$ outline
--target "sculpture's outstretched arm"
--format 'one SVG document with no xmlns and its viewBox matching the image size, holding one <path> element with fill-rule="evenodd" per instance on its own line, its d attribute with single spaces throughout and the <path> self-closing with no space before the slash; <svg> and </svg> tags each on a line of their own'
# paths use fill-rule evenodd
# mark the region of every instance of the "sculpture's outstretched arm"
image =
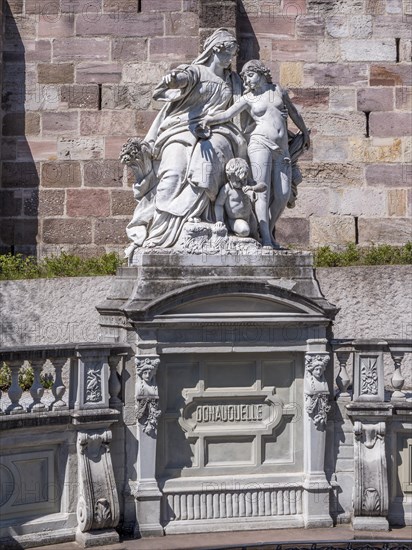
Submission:
<svg viewBox="0 0 412 550">
<path fill-rule="evenodd" d="M 249 106 L 246 100 L 242 96 L 235 104 L 230 107 L 224 112 L 213 115 L 206 116 L 204 120 L 204 125 L 214 125 L 224 123 L 229 121 L 237 115 L 248 108 Z"/>
</svg>

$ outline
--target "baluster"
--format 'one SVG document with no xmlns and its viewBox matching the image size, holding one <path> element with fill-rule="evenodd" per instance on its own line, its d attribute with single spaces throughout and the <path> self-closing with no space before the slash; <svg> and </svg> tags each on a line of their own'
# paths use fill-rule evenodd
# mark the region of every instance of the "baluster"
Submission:
<svg viewBox="0 0 412 550">
<path fill-rule="evenodd" d="M 350 352 L 344 351 L 340 351 L 335 353 L 340 364 L 340 370 L 336 380 L 337 385 L 339 389 L 339 398 L 350 398 L 350 394 L 347 390 L 350 384 L 350 379 L 348 375 L 346 367 L 350 354 Z"/>
<path fill-rule="evenodd" d="M 6 413 L 12 414 L 19 414 L 25 412 L 25 408 L 20 404 L 20 401 L 23 391 L 19 385 L 19 371 L 22 365 L 22 361 L 8 361 L 7 364 L 9 365 L 11 372 L 11 385 L 8 391 L 8 396 L 11 402 L 10 406 L 6 409 Z"/>
<path fill-rule="evenodd" d="M 405 393 L 402 390 L 405 380 L 402 374 L 401 369 L 401 364 L 404 357 L 404 351 L 395 350 L 391 350 L 391 356 L 394 363 L 394 372 L 391 379 L 391 383 L 394 390 L 391 397 L 392 400 L 406 399 Z"/>
<path fill-rule="evenodd" d="M 109 383 L 109 393 L 110 397 L 109 404 L 112 408 L 122 404 L 122 400 L 118 396 L 121 390 L 121 384 L 117 370 L 117 367 L 121 359 L 121 356 L 110 356 L 109 359 L 110 372 Z"/>
<path fill-rule="evenodd" d="M 44 392 L 44 388 L 41 383 L 40 376 L 44 363 L 44 360 L 32 360 L 31 363 L 34 375 L 33 383 L 30 389 L 30 393 L 33 400 L 28 409 L 33 412 L 38 412 L 48 410 L 45 404 L 41 402 Z"/>
<path fill-rule="evenodd" d="M 52 393 L 54 397 L 54 400 L 51 406 L 51 410 L 61 410 L 67 408 L 67 404 L 62 399 L 66 391 L 66 387 L 63 382 L 62 375 L 62 369 L 66 362 L 67 362 L 67 358 L 54 358 L 50 360 L 53 365 L 55 369 L 55 379 L 52 388 Z"/>
</svg>

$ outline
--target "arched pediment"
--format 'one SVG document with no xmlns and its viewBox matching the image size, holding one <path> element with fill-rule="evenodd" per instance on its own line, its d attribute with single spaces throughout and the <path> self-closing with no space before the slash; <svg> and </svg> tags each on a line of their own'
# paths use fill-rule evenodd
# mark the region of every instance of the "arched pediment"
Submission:
<svg viewBox="0 0 412 550">
<path fill-rule="evenodd" d="M 269 283 L 250 281 L 220 281 L 210 283 L 203 283 L 192 285 L 166 293 L 157 299 L 140 306 L 137 311 L 130 302 L 126 310 L 133 317 L 148 320 L 177 317 L 182 318 L 194 316 L 213 316 L 219 318 L 235 317 L 266 316 L 298 317 L 306 316 L 327 317 L 322 308 L 315 302 L 294 292 Z"/>
</svg>

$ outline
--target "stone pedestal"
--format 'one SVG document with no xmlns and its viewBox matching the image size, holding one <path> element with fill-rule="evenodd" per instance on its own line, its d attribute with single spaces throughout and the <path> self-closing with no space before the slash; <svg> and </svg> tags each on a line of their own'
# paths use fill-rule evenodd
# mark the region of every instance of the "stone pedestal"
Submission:
<svg viewBox="0 0 412 550">
<path fill-rule="evenodd" d="M 353 528 L 360 530 L 389 530 L 389 524 L 387 519 L 389 498 L 388 491 L 388 478 L 385 443 L 386 425 L 387 420 L 392 414 L 392 405 L 388 403 L 378 403 L 368 402 L 366 403 L 352 403 L 347 406 L 348 414 L 353 421 L 354 437 L 355 480 L 353 498 Z"/>
<path fill-rule="evenodd" d="M 326 416 L 331 374 L 326 361 L 328 329 L 336 310 L 322 295 L 314 275 L 311 254 L 260 249 L 252 254 L 223 251 L 219 254 L 184 254 L 171 250 L 136 251 L 129 267 L 121 269 L 106 303 L 100 305 L 102 334 L 105 339 L 127 342 L 134 348 L 135 361 L 127 364 L 128 388 L 125 395 L 124 420 L 137 439 L 137 450 L 132 437 L 127 442 L 127 474 L 136 505 L 135 537 L 176 533 L 331 525 L 329 510 L 330 486 L 325 477 Z M 312 387 L 305 378 L 305 355 L 316 361 L 321 355 L 324 368 Z"/>
</svg>

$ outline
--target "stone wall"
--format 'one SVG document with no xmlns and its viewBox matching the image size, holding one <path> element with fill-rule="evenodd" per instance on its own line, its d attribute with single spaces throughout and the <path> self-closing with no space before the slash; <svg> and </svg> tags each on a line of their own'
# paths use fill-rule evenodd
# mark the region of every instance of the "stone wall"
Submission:
<svg viewBox="0 0 412 550">
<path fill-rule="evenodd" d="M 126 241 L 124 230 L 134 206 L 129 180 L 117 160 L 121 145 L 131 135 L 144 135 L 161 105 L 151 100 L 151 90 L 167 69 L 194 58 L 205 36 L 219 25 L 237 29 L 241 47 L 239 62 L 258 56 L 271 67 L 274 81 L 286 86 L 312 131 L 313 146 L 302 163 L 304 175 L 296 208 L 285 213 L 278 226 L 279 241 L 304 247 L 349 242 L 377 242 L 402 243 L 411 238 L 411 117 L 411 33 L 412 8 L 409 0 L 108 0 L 71 1 L 11 0 L 5 2 L 6 28 L 4 47 L 3 95 L 5 114 L 3 118 L 0 244 L 1 249 L 48 254 L 67 250 L 85 255 L 123 248 Z"/>
<path fill-rule="evenodd" d="M 0 347 L 22 345 L 91 342 L 99 339 L 99 318 L 95 305 L 103 302 L 109 293 L 113 277 L 86 277 L 80 278 L 46 279 L 0 282 L 0 302 L 2 306 L 2 317 L 0 327 Z M 340 309 L 333 326 L 334 338 L 412 338 L 412 268 L 408 266 L 376 266 L 369 267 L 325 268 L 316 270 L 316 275 L 325 297 Z M 409 358 L 403 370 L 408 386 L 412 390 L 412 371 Z M 392 364 L 388 363 L 389 373 L 393 370 Z"/>
</svg>

